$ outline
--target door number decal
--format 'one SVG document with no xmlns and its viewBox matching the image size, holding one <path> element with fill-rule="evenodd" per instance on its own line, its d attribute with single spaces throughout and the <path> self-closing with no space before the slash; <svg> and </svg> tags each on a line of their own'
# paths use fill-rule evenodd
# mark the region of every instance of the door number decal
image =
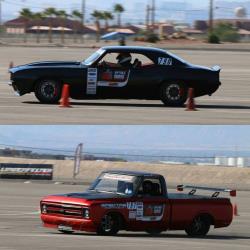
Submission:
<svg viewBox="0 0 250 250">
<path fill-rule="evenodd" d="M 97 89 L 97 68 L 88 68 L 87 81 L 87 94 L 92 95 L 96 95 Z"/>
</svg>

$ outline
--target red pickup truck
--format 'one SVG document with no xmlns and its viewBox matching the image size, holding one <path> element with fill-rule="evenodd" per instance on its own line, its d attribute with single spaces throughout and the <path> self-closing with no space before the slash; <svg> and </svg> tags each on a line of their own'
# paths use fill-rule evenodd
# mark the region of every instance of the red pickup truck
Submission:
<svg viewBox="0 0 250 250">
<path fill-rule="evenodd" d="M 192 189 L 188 194 L 178 193 L 168 193 L 164 177 L 158 174 L 129 171 L 104 171 L 93 183 L 86 192 L 47 196 L 41 200 L 40 204 L 41 210 L 41 219 L 45 227 L 54 228 L 64 233 L 71 233 L 78 231 L 96 232 L 101 235 L 113 235 L 117 234 L 119 230 L 136 231 L 145 231 L 151 234 L 157 234 L 167 230 L 185 230 L 189 236 L 206 236 L 212 224 L 216 228 L 225 227 L 229 226 L 233 218 L 233 208 L 229 198 L 218 198 L 219 192 L 230 192 L 230 196 L 236 196 L 236 190 L 213 189 L 202 187 L 185 186 L 179 185 L 177 190 L 181 191 L 185 188 Z M 195 192 L 199 189 L 214 191 L 212 196 L 196 195 Z"/>
</svg>

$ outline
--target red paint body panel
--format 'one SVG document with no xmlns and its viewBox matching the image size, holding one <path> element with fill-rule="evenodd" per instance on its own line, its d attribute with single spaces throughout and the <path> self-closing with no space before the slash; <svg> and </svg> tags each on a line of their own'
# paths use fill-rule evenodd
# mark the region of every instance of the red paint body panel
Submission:
<svg viewBox="0 0 250 250">
<path fill-rule="evenodd" d="M 128 231 L 145 231 L 148 229 L 157 229 L 162 231 L 167 230 L 185 230 L 191 224 L 195 217 L 202 215 L 207 215 L 212 219 L 212 223 L 215 228 L 222 227 L 226 227 L 231 224 L 233 217 L 233 208 L 229 198 L 213 198 L 206 196 L 202 196 L 182 194 L 167 194 L 165 180 L 163 180 L 163 194 L 159 196 L 141 196 L 137 195 L 131 196 L 123 196 L 119 195 L 111 197 L 106 194 L 83 193 L 53 196 L 48 196 L 41 200 L 41 218 L 45 227 L 56 228 L 59 226 L 69 226 L 75 231 L 82 231 L 95 232 L 100 224 L 104 215 L 111 212 L 119 214 L 123 219 L 124 229 Z M 88 212 L 88 217 L 85 217 L 86 209 Z"/>
</svg>

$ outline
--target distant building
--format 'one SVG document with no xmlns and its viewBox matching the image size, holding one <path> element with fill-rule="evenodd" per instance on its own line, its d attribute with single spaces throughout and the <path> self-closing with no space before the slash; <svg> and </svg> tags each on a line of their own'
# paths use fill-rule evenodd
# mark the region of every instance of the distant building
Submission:
<svg viewBox="0 0 250 250">
<path fill-rule="evenodd" d="M 55 18 L 44 18 L 40 20 L 31 20 L 21 17 L 5 22 L 4 25 L 6 28 L 6 32 L 9 34 L 16 34 L 33 33 L 37 33 L 35 32 L 39 31 L 42 33 L 47 33 L 51 29 L 53 33 L 60 33 L 63 29 L 65 33 L 91 34 L 96 34 L 96 28 L 95 26 L 87 25 L 84 27 L 82 26 L 81 22 L 69 19 Z"/>
</svg>

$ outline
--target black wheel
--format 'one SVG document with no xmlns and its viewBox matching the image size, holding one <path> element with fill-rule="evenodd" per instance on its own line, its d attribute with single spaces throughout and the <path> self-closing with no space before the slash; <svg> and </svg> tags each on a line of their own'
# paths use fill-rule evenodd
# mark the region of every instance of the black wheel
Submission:
<svg viewBox="0 0 250 250">
<path fill-rule="evenodd" d="M 61 230 L 57 230 L 60 232 L 64 234 L 73 234 L 74 231 Z"/>
<path fill-rule="evenodd" d="M 55 104 L 59 102 L 61 95 L 62 88 L 61 84 L 57 81 L 47 79 L 49 80 L 42 80 L 37 83 L 35 87 L 35 95 L 40 102 L 42 103 L 51 104 Z"/>
<path fill-rule="evenodd" d="M 187 87 L 185 87 L 183 83 L 179 82 L 173 82 L 171 83 L 163 83 L 160 89 L 160 97 L 163 103 L 167 106 L 173 106 L 177 107 L 179 106 L 183 106 L 187 99 Z"/>
<path fill-rule="evenodd" d="M 205 236 L 209 231 L 211 223 L 211 221 L 208 217 L 204 216 L 199 216 L 195 218 L 189 227 L 185 229 L 186 232 L 189 236 L 194 237 Z"/>
<path fill-rule="evenodd" d="M 151 235 L 154 236 L 160 235 L 162 232 L 162 230 L 158 229 L 147 229 L 146 232 Z"/>
<path fill-rule="evenodd" d="M 120 229 L 121 221 L 121 220 L 120 216 L 113 214 L 106 214 L 102 219 L 97 231 L 97 234 L 102 235 L 116 235 Z"/>
</svg>

